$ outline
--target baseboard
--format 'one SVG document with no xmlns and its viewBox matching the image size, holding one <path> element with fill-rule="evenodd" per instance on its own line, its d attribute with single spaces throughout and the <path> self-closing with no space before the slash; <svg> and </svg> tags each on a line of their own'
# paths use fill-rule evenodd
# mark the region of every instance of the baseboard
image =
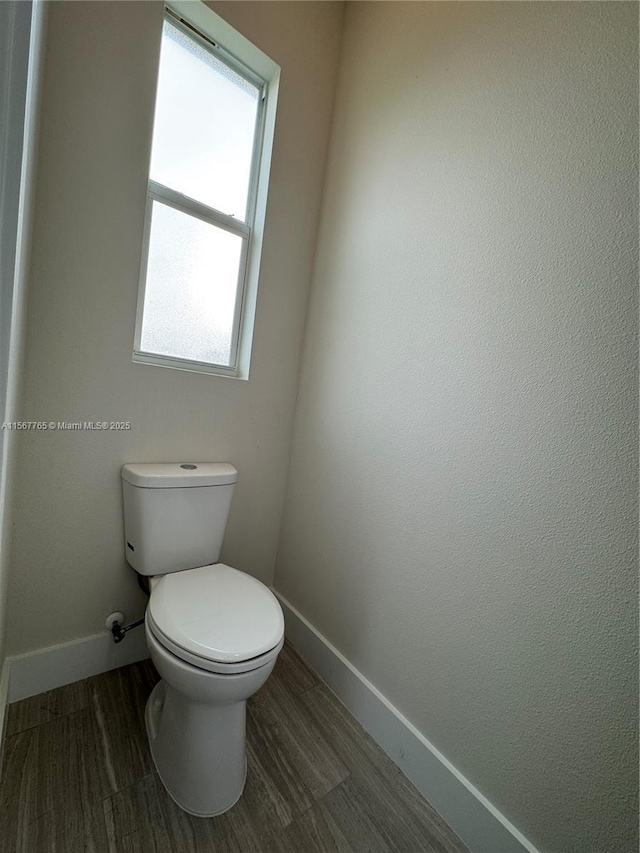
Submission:
<svg viewBox="0 0 640 853">
<path fill-rule="evenodd" d="M 8 696 L 9 692 L 9 686 L 10 666 L 8 660 L 5 660 L 0 670 L 0 780 L 2 777 L 2 772 L 4 752 L 5 732 L 9 700 Z"/>
<path fill-rule="evenodd" d="M 309 662 L 342 702 L 474 853 L 539 853 L 536 849 L 371 683 L 275 589 L 285 614 L 286 635 L 304 658 Z"/>
<path fill-rule="evenodd" d="M 145 659 L 149 657 L 142 625 L 128 633 L 124 641 L 116 645 L 109 633 L 92 636 L 8 658 L 6 662 L 9 666 L 9 703 L 57 688 L 76 681 Z"/>
</svg>

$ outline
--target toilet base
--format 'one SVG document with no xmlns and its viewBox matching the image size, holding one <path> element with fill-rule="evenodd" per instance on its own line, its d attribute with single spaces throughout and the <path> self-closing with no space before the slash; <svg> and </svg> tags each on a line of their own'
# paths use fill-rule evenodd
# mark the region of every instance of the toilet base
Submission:
<svg viewBox="0 0 640 853">
<path fill-rule="evenodd" d="M 201 817 L 213 817 L 230 809 L 242 794 L 246 777 L 245 740 L 246 702 L 265 682 L 272 671 L 284 641 L 283 637 L 264 663 L 252 670 L 228 674 L 201 669 L 177 657 L 162 645 L 153 634 L 147 620 L 145 631 L 152 660 L 162 679 L 153 690 L 147 703 L 145 716 L 151 754 L 160 778 L 171 797 L 186 812 Z"/>
<path fill-rule="evenodd" d="M 145 711 L 145 720 L 151 754 L 160 779 L 171 797 L 182 810 L 197 817 L 214 817 L 230 809 L 241 798 L 246 778 L 245 733 L 246 701 L 220 706 L 195 703 L 176 692 L 162 679 L 155 687 L 148 699 Z"/>
</svg>

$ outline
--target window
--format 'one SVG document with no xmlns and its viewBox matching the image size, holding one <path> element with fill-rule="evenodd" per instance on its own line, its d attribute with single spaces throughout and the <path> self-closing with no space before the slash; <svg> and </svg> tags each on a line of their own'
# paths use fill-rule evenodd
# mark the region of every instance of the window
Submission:
<svg viewBox="0 0 640 853">
<path fill-rule="evenodd" d="M 271 148 L 279 67 L 202 4 L 186 1 L 166 9 L 159 68 L 133 361 L 247 378 Z"/>
</svg>

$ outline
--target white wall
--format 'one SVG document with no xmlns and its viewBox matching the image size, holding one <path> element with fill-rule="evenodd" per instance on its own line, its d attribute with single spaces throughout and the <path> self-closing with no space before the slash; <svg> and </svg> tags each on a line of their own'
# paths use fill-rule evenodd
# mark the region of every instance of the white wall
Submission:
<svg viewBox="0 0 640 853">
<path fill-rule="evenodd" d="M 0 5 L 0 420 L 4 425 L 19 418 L 23 363 L 27 274 L 32 215 L 39 80 L 41 64 L 44 11 L 42 4 L 35 5 L 30 2 L 5 2 Z M 6 634 L 16 455 L 18 432 L 3 428 L 0 435 L 0 742 L 2 738 L 9 669 L 5 664 L 5 644 Z"/>
<path fill-rule="evenodd" d="M 10 349 L 12 310 L 15 290 L 15 263 L 19 229 L 20 176 L 22 161 L 31 11 L 31 4 L 6 3 L 0 5 L 0 246 L 0 414 L 2 421 L 6 420 L 7 412 L 16 416 L 7 395 L 10 369 Z M 7 475 L 15 444 L 15 435 L 2 429 L 0 436 L 0 731 L 2 726 L 2 674 L 5 657 L 5 646 L 10 528 L 9 497 L 7 493 Z"/>
<path fill-rule="evenodd" d="M 24 419 L 36 421 L 124 420 L 133 423 L 131 432 L 32 432 L 22 437 L 12 578 L 9 652 L 16 654 L 100 632 L 108 612 L 121 608 L 131 620 L 141 615 L 145 602 L 123 557 L 120 467 L 126 461 L 225 460 L 237 465 L 239 477 L 222 558 L 270 583 L 282 506 L 298 365 L 337 66 L 342 3 L 214 3 L 213 8 L 283 67 L 250 381 L 242 381 L 135 364 L 131 360 L 150 137 L 163 4 L 156 2 L 50 3 L 28 334 Z"/>
<path fill-rule="evenodd" d="M 373 683 L 541 850 L 557 853 L 630 853 L 637 849 L 636 670 L 635 388 L 637 71 L 637 3 L 348 3 L 338 91 L 294 435 L 292 462 L 276 574 L 276 588 Z"/>
</svg>

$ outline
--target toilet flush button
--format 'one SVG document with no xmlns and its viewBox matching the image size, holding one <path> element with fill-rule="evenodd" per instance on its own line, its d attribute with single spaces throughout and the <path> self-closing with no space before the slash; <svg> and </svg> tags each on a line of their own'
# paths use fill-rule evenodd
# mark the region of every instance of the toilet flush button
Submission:
<svg viewBox="0 0 640 853">
<path fill-rule="evenodd" d="M 195 470 L 197 469 L 197 465 L 191 464 L 182 464 L 179 466 L 181 469 L 188 470 Z"/>
</svg>

